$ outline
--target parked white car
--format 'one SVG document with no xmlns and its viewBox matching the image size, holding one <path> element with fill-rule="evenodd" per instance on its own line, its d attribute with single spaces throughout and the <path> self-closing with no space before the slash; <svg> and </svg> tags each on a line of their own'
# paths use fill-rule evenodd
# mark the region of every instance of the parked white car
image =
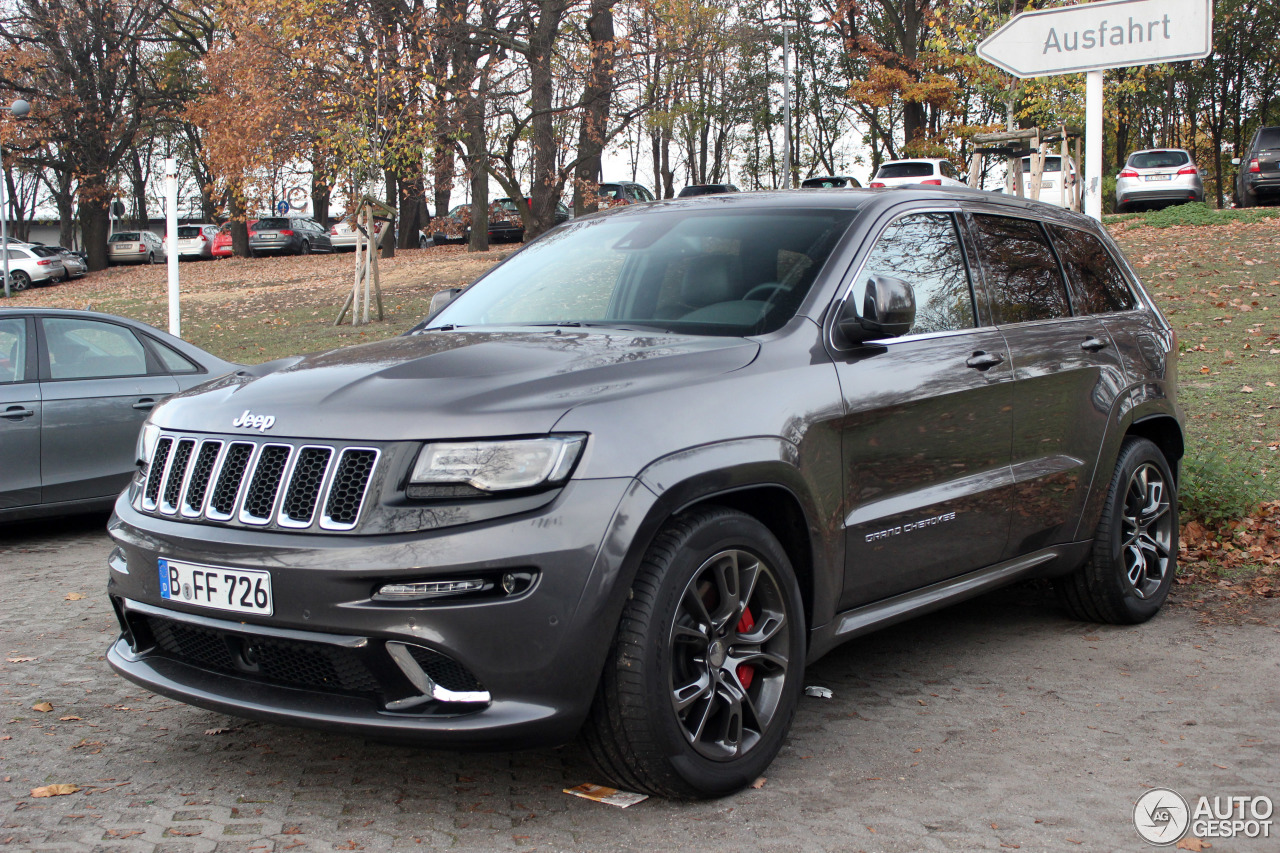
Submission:
<svg viewBox="0 0 1280 853">
<path fill-rule="evenodd" d="M 1076 190 L 1078 174 L 1075 162 L 1071 157 L 1066 157 L 1067 171 L 1064 177 L 1063 170 L 1063 158 L 1058 155 L 1047 155 L 1045 159 L 1042 175 L 1042 179 L 1038 195 L 1033 197 L 1031 193 L 1031 157 L 1027 156 L 1022 159 L 1023 178 L 1026 197 L 1064 208 L 1070 208 L 1072 195 Z"/>
<path fill-rule="evenodd" d="M 217 233 L 219 225 L 211 223 L 202 223 L 177 226 L 177 251 L 180 259 L 211 259 L 213 241 Z"/>
<path fill-rule="evenodd" d="M 350 220 L 344 217 L 340 217 L 330 226 L 329 233 L 334 251 L 354 251 L 356 244 L 356 230 Z M 375 240 L 376 245 L 380 247 L 385 233 L 383 221 L 375 220 L 374 224 Z"/>
<path fill-rule="evenodd" d="M 966 186 L 956 169 L 949 161 L 941 159 L 904 159 L 887 161 L 881 165 L 870 183 L 870 188 L 878 188 L 921 184 L 926 185 L 960 187 Z"/>
<path fill-rule="evenodd" d="M 20 291 L 37 284 L 52 284 L 66 277 L 67 271 L 58 252 L 43 246 L 9 243 L 5 249 L 8 256 L 10 283 L 10 291 Z"/>
<path fill-rule="evenodd" d="M 109 262 L 113 264 L 136 263 L 154 263 L 166 260 L 167 256 L 165 246 L 159 237 L 150 231 L 122 231 L 114 233 L 109 239 Z"/>
</svg>

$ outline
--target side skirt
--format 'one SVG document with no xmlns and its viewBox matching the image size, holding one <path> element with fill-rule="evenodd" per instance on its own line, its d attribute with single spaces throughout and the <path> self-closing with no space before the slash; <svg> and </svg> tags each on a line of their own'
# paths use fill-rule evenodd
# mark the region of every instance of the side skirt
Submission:
<svg viewBox="0 0 1280 853">
<path fill-rule="evenodd" d="M 839 613 L 831 622 L 812 633 L 808 661 L 813 662 L 839 644 L 858 636 L 953 604 L 1019 580 L 1037 577 L 1052 577 L 1068 573 L 1084 563 L 1093 541 L 1060 544 L 913 591 Z"/>
</svg>

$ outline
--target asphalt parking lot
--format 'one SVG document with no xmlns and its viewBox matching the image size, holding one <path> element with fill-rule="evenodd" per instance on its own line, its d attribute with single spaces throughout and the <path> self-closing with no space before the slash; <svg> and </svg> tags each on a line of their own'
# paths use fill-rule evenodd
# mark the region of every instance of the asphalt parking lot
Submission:
<svg viewBox="0 0 1280 853">
<path fill-rule="evenodd" d="M 317 851 L 341 850 L 828 851 L 1040 850 L 1129 851 L 1148 849 L 1132 825 L 1133 802 L 1151 786 L 1168 787 L 1185 796 L 1280 795 L 1280 609 L 1270 602 L 1242 625 L 1212 621 L 1186 609 L 1168 609 L 1145 627 L 1115 628 L 1070 622 L 1043 586 L 1020 586 L 860 639 L 833 652 L 809 670 L 805 683 L 829 687 L 833 698 L 804 698 L 791 738 L 761 787 L 720 801 L 689 804 L 650 799 L 625 810 L 568 796 L 561 789 L 597 779 L 579 746 L 517 753 L 462 754 L 424 751 L 225 717 L 148 694 L 112 674 L 102 657 L 116 630 L 105 594 L 105 518 L 0 527 L 0 704 L 0 848 L 27 851 Z M 1216 852 L 1280 850 L 1275 839 L 1214 839 L 1203 846 Z M 80 788 L 70 795 L 35 798 L 30 791 L 59 783 Z"/>
</svg>

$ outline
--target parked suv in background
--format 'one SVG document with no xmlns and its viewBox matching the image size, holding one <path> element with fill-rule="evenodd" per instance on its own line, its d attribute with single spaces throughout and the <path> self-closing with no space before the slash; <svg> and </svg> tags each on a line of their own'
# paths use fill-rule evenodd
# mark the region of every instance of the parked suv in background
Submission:
<svg viewBox="0 0 1280 853">
<path fill-rule="evenodd" d="M 677 797 L 722 796 L 757 780 L 784 743 L 809 662 L 860 634 L 1021 578 L 1052 577 L 1069 612 L 1082 619 L 1136 624 L 1156 614 L 1174 581 L 1177 540 L 1176 465 L 1183 452 L 1172 331 L 1107 233 L 1093 220 L 1044 205 L 970 190 L 906 188 L 896 192 L 746 193 L 629 206 L 573 220 L 506 259 L 401 338 L 252 367 L 159 405 L 140 434 L 138 475 L 116 504 L 108 590 L 123 632 L 107 655 L 116 671 L 153 691 L 225 713 L 452 748 L 565 742 L 580 730 L 604 775 L 623 788 Z"/>
<path fill-rule="evenodd" d="M 645 186 L 632 182 L 623 181 L 598 184 L 597 194 L 602 204 L 614 206 L 643 202 L 654 201 L 654 196 Z"/>
<path fill-rule="evenodd" d="M 1131 153 L 1117 178 L 1116 189 L 1116 211 L 1122 213 L 1141 205 L 1161 206 L 1204 201 L 1204 192 L 1201 174 L 1188 151 L 1181 149 L 1152 149 Z"/>
<path fill-rule="evenodd" d="M 1239 167 L 1236 184 L 1237 201 L 1241 207 L 1252 207 L 1280 196 L 1280 126 L 1259 127 L 1255 133 L 1243 157 L 1233 158 L 1232 163 Z"/>
<path fill-rule="evenodd" d="M 249 247 L 253 254 L 267 254 L 272 253 L 305 255 L 315 252 L 333 252 L 329 231 L 311 219 L 298 217 L 266 217 L 252 224 L 249 229 Z"/>
<path fill-rule="evenodd" d="M 911 185 L 924 185 L 961 187 L 965 186 L 954 166 L 949 161 L 938 159 L 888 160 L 880 166 L 870 183 L 870 187 L 877 188 Z"/>
</svg>

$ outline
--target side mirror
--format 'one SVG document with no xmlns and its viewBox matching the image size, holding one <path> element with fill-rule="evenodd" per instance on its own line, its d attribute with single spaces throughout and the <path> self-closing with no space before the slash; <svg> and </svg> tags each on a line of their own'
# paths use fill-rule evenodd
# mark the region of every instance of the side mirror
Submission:
<svg viewBox="0 0 1280 853">
<path fill-rule="evenodd" d="M 857 344 L 870 340 L 905 335 L 914 324 L 916 308 L 914 292 L 910 284 L 900 279 L 887 276 L 872 276 L 867 280 L 861 316 L 857 313 L 852 299 L 846 300 L 842 314 L 837 323 L 838 330 L 850 343 Z"/>
<path fill-rule="evenodd" d="M 457 295 L 462 288 L 451 288 L 442 290 L 433 295 L 429 307 L 429 317 L 433 316 L 449 304 Z"/>
<path fill-rule="evenodd" d="M 1231 165 L 1239 166 L 1241 162 L 1241 158 L 1237 157 L 1233 157 L 1231 161 Z"/>
</svg>

